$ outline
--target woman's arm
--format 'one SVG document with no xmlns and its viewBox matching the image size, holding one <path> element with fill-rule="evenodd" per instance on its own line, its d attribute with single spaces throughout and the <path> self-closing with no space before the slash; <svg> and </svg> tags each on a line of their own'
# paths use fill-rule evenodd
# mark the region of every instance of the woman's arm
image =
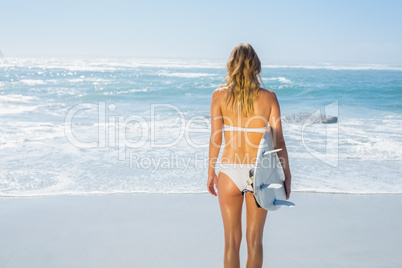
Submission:
<svg viewBox="0 0 402 268">
<path fill-rule="evenodd" d="M 215 196 L 217 195 L 214 188 L 214 184 L 216 187 L 216 182 L 217 178 L 215 170 L 216 163 L 218 158 L 220 149 L 222 144 L 222 137 L 223 119 L 221 110 L 220 106 L 219 95 L 219 88 L 213 92 L 212 96 L 211 105 L 211 134 L 209 144 L 209 149 L 208 172 L 208 180 L 207 184 L 208 190 L 211 194 Z"/>
<path fill-rule="evenodd" d="M 278 101 L 276 97 L 275 93 L 272 92 L 273 96 L 271 103 L 271 111 L 269 121 L 272 131 L 273 135 L 273 139 L 276 150 L 280 148 L 283 150 L 277 152 L 279 158 L 284 172 L 285 178 L 285 182 L 284 182 L 286 190 L 286 199 L 289 199 L 290 194 L 291 190 L 291 175 L 287 150 L 283 134 L 281 121 L 280 108 Z"/>
</svg>

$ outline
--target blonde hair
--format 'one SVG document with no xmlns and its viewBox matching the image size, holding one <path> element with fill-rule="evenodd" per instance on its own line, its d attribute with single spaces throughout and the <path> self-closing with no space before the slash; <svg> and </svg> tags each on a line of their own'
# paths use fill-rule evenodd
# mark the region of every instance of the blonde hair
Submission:
<svg viewBox="0 0 402 268">
<path fill-rule="evenodd" d="M 227 65 L 227 74 L 224 79 L 226 82 L 227 92 L 225 96 L 225 101 L 226 105 L 234 110 L 237 103 L 237 112 L 242 114 L 243 116 L 247 117 L 252 115 L 254 111 L 254 102 L 258 97 L 258 90 L 260 86 L 260 82 L 262 83 L 260 75 L 261 69 L 261 62 L 253 48 L 250 44 L 243 43 L 236 46 L 231 53 Z"/>
</svg>

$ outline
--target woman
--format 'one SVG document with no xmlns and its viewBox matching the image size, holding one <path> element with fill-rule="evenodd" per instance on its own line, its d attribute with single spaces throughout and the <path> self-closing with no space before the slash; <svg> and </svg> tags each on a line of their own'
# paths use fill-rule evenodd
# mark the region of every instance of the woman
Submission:
<svg viewBox="0 0 402 268">
<path fill-rule="evenodd" d="M 283 149 L 278 152 L 285 176 L 286 199 L 288 199 L 291 191 L 291 176 L 287 152 L 282 130 L 279 105 L 275 93 L 260 87 L 261 62 L 250 44 L 239 44 L 233 50 L 227 63 L 227 74 L 225 78 L 226 84 L 213 92 L 211 104 L 211 135 L 209 148 L 208 191 L 214 196 L 218 195 L 221 212 L 223 221 L 225 238 L 224 267 L 240 267 L 239 251 L 242 235 L 241 219 L 242 207 L 244 197 L 246 204 L 246 236 L 248 252 L 247 267 L 262 267 L 263 255 L 262 240 L 267 211 L 262 208 L 258 208 L 254 199 L 251 186 L 246 183 L 249 178 L 249 172 L 255 162 L 259 144 L 268 123 L 272 130 L 275 147 Z M 225 146 L 221 157 L 220 172 L 217 177 L 215 168 L 222 142 L 222 133 L 224 133 L 225 141 Z M 218 190 L 218 194 L 215 191 L 214 184 Z"/>
</svg>

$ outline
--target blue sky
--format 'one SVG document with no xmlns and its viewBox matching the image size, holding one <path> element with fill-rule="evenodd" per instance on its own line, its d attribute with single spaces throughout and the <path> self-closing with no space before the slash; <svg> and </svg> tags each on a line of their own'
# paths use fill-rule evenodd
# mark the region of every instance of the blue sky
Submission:
<svg viewBox="0 0 402 268">
<path fill-rule="evenodd" d="M 0 50 L 7 56 L 116 56 L 226 59 L 236 43 L 247 42 L 253 45 L 265 64 L 274 63 L 302 63 L 321 62 L 344 63 L 385 63 L 402 64 L 402 0 L 339 0 L 335 1 L 321 0 L 210 1 L 181 1 L 177 0 L 161 1 L 74 1 L 14 1 L 0 2 Z"/>
</svg>

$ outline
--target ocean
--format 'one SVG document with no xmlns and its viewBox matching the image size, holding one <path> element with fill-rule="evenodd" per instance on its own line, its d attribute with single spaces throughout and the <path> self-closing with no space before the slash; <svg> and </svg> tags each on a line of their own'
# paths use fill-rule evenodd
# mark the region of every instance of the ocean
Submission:
<svg viewBox="0 0 402 268">
<path fill-rule="evenodd" d="M 199 60 L 110 58 L 1 58 L 0 66 L 0 196 L 32 196 L 131 193 L 206 193 L 210 103 L 211 94 L 221 83 L 226 73 L 224 61 Z M 329 64 L 301 65 L 264 65 L 262 75 L 265 88 L 272 90 L 276 93 L 281 107 L 283 127 L 289 155 L 292 174 L 292 190 L 296 192 L 367 194 L 401 194 L 402 188 L 402 66 L 362 64 L 335 65 Z"/>
</svg>

